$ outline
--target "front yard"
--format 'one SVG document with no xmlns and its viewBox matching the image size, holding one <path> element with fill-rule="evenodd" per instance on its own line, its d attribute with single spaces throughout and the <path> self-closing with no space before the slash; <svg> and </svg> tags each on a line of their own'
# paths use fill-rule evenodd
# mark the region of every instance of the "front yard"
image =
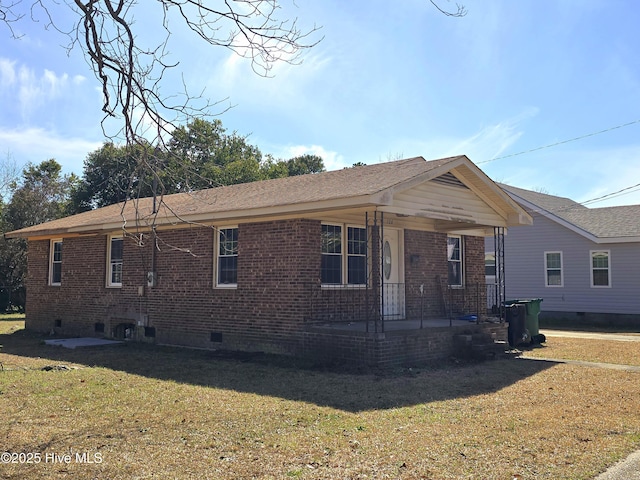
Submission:
<svg viewBox="0 0 640 480">
<path fill-rule="evenodd" d="M 24 331 L 21 320 L 0 320 L 0 358 L 5 370 L 0 372 L 0 396 L 4 420 L 0 427 L 4 453 L 1 468 L 3 478 L 216 479 L 256 478 L 261 479 L 383 479 L 510 479 L 517 473 L 524 479 L 590 479 L 640 446 L 640 373 L 510 358 L 469 365 L 451 362 L 430 368 L 400 370 L 383 375 L 329 371 L 275 357 L 228 357 L 210 352 L 135 344 L 71 350 L 43 345 L 43 338 Z M 571 358 L 577 351 L 594 352 L 595 340 L 581 340 L 567 344 L 549 338 L 548 346 L 525 354 Z M 638 364 L 638 343 L 617 342 L 598 353 L 598 361 L 610 360 Z"/>
</svg>

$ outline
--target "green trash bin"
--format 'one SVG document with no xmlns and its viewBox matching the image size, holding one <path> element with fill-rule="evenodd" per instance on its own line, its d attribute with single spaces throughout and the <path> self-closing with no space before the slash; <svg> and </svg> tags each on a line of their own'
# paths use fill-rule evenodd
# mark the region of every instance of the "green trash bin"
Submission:
<svg viewBox="0 0 640 480">
<path fill-rule="evenodd" d="M 524 305 L 526 310 L 525 325 L 526 330 L 528 331 L 531 339 L 531 344 L 539 344 L 546 341 L 545 335 L 539 333 L 539 315 L 541 307 L 542 298 L 536 298 L 534 299 L 518 299 L 505 301 L 504 304 L 515 304 Z"/>
</svg>

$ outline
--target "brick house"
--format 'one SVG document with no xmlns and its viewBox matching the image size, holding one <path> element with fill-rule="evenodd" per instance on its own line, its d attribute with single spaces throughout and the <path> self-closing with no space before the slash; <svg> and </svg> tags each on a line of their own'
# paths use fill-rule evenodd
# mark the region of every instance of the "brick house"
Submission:
<svg viewBox="0 0 640 480">
<path fill-rule="evenodd" d="M 458 316 L 472 313 L 483 321 L 486 296 L 484 277 L 484 237 L 510 226 L 530 224 L 532 218 L 464 155 L 433 161 L 416 158 L 328 172 L 129 201 L 8 233 L 7 237 L 28 238 L 27 329 L 64 335 L 100 336 L 215 349 L 262 351 L 385 366 L 424 361 L 451 353 L 453 332 L 491 330 L 503 336 L 505 326 L 479 322 L 459 325 Z"/>
</svg>

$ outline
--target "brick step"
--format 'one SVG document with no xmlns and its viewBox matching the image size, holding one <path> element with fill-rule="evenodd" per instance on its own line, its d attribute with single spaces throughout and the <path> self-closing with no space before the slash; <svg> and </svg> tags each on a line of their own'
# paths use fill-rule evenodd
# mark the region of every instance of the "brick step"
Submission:
<svg viewBox="0 0 640 480">
<path fill-rule="evenodd" d="M 456 356 L 464 358 L 469 358 L 486 359 L 495 358 L 502 355 L 508 350 L 508 346 L 507 342 L 495 339 L 495 334 L 463 334 L 454 336 L 454 347 Z"/>
</svg>

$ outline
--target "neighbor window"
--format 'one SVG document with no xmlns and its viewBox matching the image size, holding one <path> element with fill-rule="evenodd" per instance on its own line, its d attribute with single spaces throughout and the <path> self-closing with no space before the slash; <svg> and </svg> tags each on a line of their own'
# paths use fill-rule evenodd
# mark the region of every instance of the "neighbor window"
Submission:
<svg viewBox="0 0 640 480">
<path fill-rule="evenodd" d="M 562 252 L 545 252 L 545 270 L 546 274 L 545 285 L 548 287 L 559 287 L 563 286 L 563 271 Z"/>
<path fill-rule="evenodd" d="M 238 251 L 238 227 L 231 228 L 222 228 L 218 230 L 217 267 L 217 286 L 227 286 L 232 287 L 237 285 Z"/>
<path fill-rule="evenodd" d="M 610 275 L 610 251 L 590 251 L 591 261 L 591 287 L 609 287 L 611 282 Z"/>
<path fill-rule="evenodd" d="M 448 277 L 449 286 L 459 287 L 463 286 L 463 261 L 462 240 L 460 236 L 451 236 L 447 238 Z"/>
<path fill-rule="evenodd" d="M 321 283 L 327 285 L 338 285 L 342 284 L 357 285 L 364 285 L 367 281 L 367 233 L 365 228 L 347 226 L 345 230 L 342 225 L 336 225 L 322 224 L 322 231 Z M 343 246 L 346 242 L 346 253 Z M 346 233 L 346 238 L 342 238 Z"/>
<path fill-rule="evenodd" d="M 496 258 L 494 253 L 485 253 L 485 276 L 496 276 Z"/>
<path fill-rule="evenodd" d="M 52 240 L 50 247 L 50 261 L 49 284 L 52 285 L 57 286 L 61 285 L 62 257 L 62 240 Z"/>
<path fill-rule="evenodd" d="M 108 265 L 108 274 L 107 285 L 111 287 L 122 287 L 123 253 L 123 237 L 110 237 L 109 240 Z"/>
</svg>

